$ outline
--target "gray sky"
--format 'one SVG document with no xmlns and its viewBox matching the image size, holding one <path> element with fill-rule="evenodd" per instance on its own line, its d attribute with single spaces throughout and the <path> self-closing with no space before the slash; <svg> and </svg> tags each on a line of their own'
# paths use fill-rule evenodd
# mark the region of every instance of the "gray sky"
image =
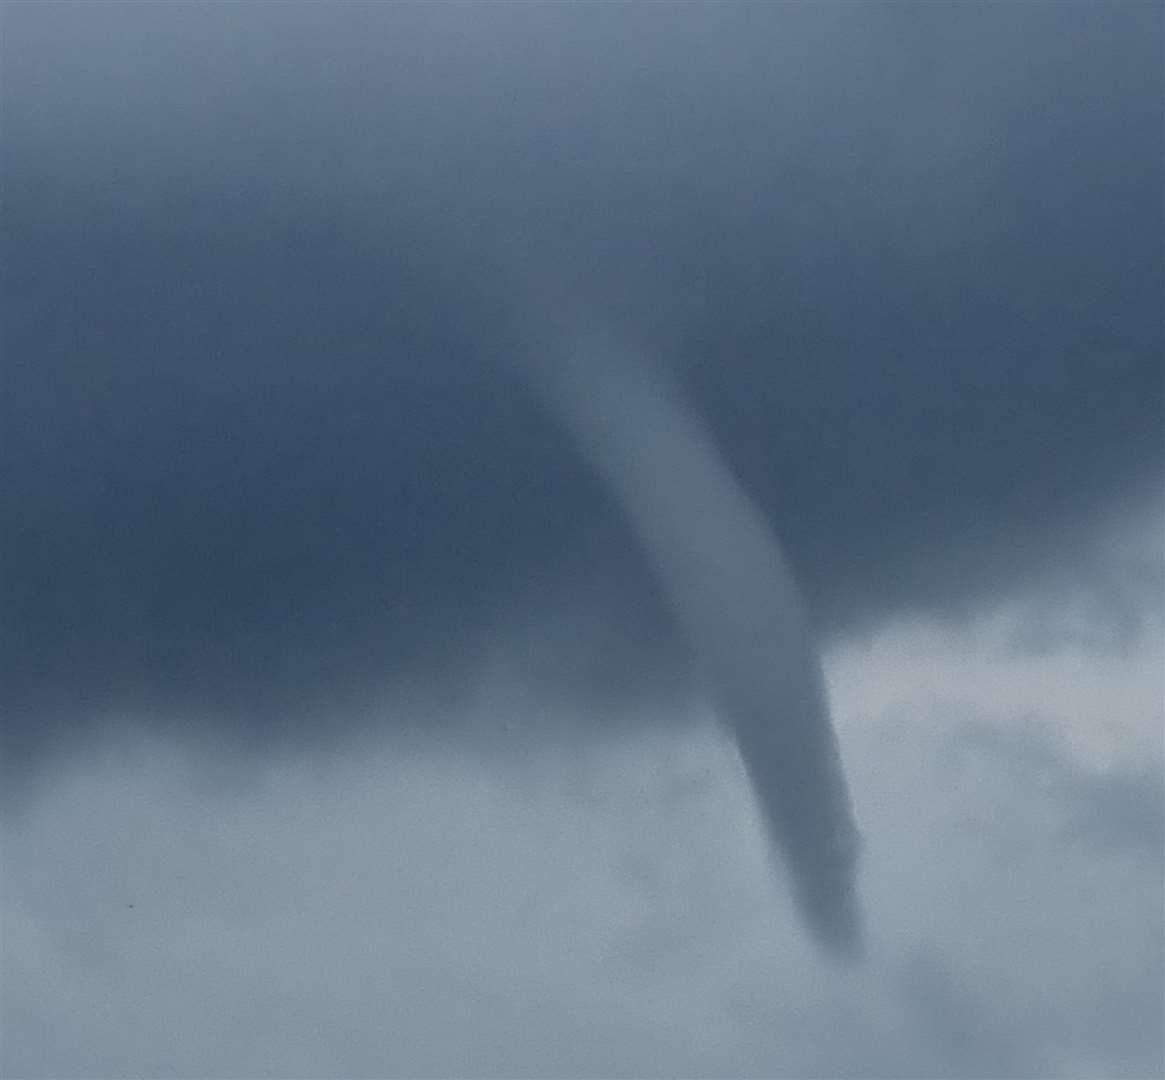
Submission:
<svg viewBox="0 0 1165 1080">
<path fill-rule="evenodd" d="M 4 392 L 0 397 L 0 734 L 3 740 L 3 1070 L 6 1075 L 1150 1075 L 1162 1071 L 1162 560 L 1163 17 L 1160 5 L 496 5 L 102 4 L 7 3 L 3 9 Z M 673 367 L 732 470 L 787 545 L 825 649 L 827 683 L 861 828 L 871 959 L 856 973 L 831 972 L 801 938 L 704 685 L 626 519 L 520 374 L 566 301 Z"/>
</svg>

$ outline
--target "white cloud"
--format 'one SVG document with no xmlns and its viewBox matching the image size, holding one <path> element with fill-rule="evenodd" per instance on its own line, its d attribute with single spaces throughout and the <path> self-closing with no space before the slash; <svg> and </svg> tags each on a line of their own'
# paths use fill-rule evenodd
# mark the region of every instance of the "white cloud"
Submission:
<svg viewBox="0 0 1165 1080">
<path fill-rule="evenodd" d="M 1128 508 L 1105 528 L 1090 551 L 1088 564 L 1001 602 L 963 622 L 917 619 L 882 628 L 871 639 L 835 646 L 828 661 L 829 688 L 841 723 L 861 721 L 895 710 L 917 714 L 928 728 L 944 724 L 934 713 L 937 705 L 951 719 L 970 711 L 1008 721 L 1017 716 L 1041 718 L 1051 724 L 1076 755 L 1096 767 L 1131 764 L 1160 758 L 1165 700 L 1165 600 L 1160 536 L 1165 535 L 1165 508 L 1156 500 Z"/>
</svg>

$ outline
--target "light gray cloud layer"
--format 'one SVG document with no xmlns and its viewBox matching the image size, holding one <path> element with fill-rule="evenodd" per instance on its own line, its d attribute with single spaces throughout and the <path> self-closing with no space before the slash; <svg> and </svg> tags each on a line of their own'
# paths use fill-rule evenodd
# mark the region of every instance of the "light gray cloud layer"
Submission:
<svg viewBox="0 0 1165 1080">
<path fill-rule="evenodd" d="M 795 909 L 770 874 L 764 832 L 742 766 L 701 700 L 683 701 L 668 729 L 616 711 L 623 738 L 595 742 L 578 723 L 547 724 L 561 704 L 504 666 L 488 670 L 457 723 L 494 749 L 485 756 L 469 741 L 442 749 L 393 736 L 343 753 L 285 754 L 231 776 L 222 759 L 162 740 L 148 719 L 119 742 L 60 771 L 3 824 L 0 894 L 0 1073 L 13 1076 L 674 1076 L 1136 1078 L 1160 1075 L 1165 1064 L 1165 853 L 1162 848 L 1165 597 L 1141 592 L 1134 611 L 1145 631 L 1119 649 L 1095 647 L 1101 624 L 1079 627 L 1066 592 L 1026 592 L 964 624 L 897 624 L 866 640 L 831 647 L 826 669 L 866 840 L 863 877 L 869 932 L 867 965 L 848 971 L 824 962 L 799 931 Z M 1161 566 L 1159 507 L 1113 529 L 1105 572 L 1127 589 L 1146 558 Z M 1011 648 L 1012 628 L 1040 610 L 1063 612 L 1054 648 L 1034 655 Z M 413 706 L 389 698 L 384 714 Z"/>
<path fill-rule="evenodd" d="M 1159 751 L 1136 766 L 1100 766 L 1068 749 L 1058 726 L 975 709 L 973 697 L 841 716 L 868 839 L 865 876 L 870 930 L 868 966 L 849 975 L 821 963 L 767 869 L 766 845 L 737 760 L 699 707 L 686 709 L 687 730 L 641 734 L 604 747 L 575 742 L 496 762 L 388 743 L 360 754 L 271 762 L 258 781 L 224 792 L 217 767 L 201 775 L 190 756 L 146 738 L 70 769 L 4 828 L 3 1073 L 14 1076 L 507 1076 L 1140 1077 L 1160 1074 L 1162 1063 L 1162 859 L 1160 846 L 1125 841 L 1159 827 L 1158 810 L 1135 793 L 1161 783 Z M 478 719 L 504 737 L 504 720 L 523 709 L 498 688 Z"/>
</svg>

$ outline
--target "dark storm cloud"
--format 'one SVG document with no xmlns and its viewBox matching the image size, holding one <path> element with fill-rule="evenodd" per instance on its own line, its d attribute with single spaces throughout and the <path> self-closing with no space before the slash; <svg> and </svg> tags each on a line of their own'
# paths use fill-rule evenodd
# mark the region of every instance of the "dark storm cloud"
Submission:
<svg viewBox="0 0 1165 1080">
<path fill-rule="evenodd" d="M 579 682 L 653 693 L 683 668 L 683 655 L 617 510 L 515 372 L 547 296 L 570 295 L 675 361 L 741 481 L 776 522 L 827 631 L 920 604 L 947 610 L 1033 570 L 1076 543 L 1102 505 L 1161 473 L 1161 10 L 1155 6 L 834 6 L 38 5 L 4 8 L 4 305 L 2 657 L 5 763 L 20 768 L 66 734 L 126 708 L 222 728 L 266 745 L 285 727 L 306 738 L 314 706 L 353 702 L 388 678 L 455 695 L 498 613 L 573 574 L 578 593 L 616 597 Z"/>
</svg>

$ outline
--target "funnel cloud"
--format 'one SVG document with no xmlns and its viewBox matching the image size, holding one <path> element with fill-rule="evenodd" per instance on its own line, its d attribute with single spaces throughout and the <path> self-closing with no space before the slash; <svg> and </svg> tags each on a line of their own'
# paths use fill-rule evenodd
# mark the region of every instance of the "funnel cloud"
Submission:
<svg viewBox="0 0 1165 1080">
<path fill-rule="evenodd" d="M 799 909 L 817 940 L 836 954 L 854 956 L 861 951 L 861 934 L 854 879 L 859 840 L 827 703 L 820 662 L 793 570 L 765 519 L 720 456 L 713 441 L 660 366 L 648 364 L 627 344 L 600 332 L 577 335 L 534 376 L 553 412 L 559 416 L 625 511 L 656 572 L 672 610 L 705 670 L 723 717 L 733 732 L 767 829 L 789 868 Z"/>
</svg>

